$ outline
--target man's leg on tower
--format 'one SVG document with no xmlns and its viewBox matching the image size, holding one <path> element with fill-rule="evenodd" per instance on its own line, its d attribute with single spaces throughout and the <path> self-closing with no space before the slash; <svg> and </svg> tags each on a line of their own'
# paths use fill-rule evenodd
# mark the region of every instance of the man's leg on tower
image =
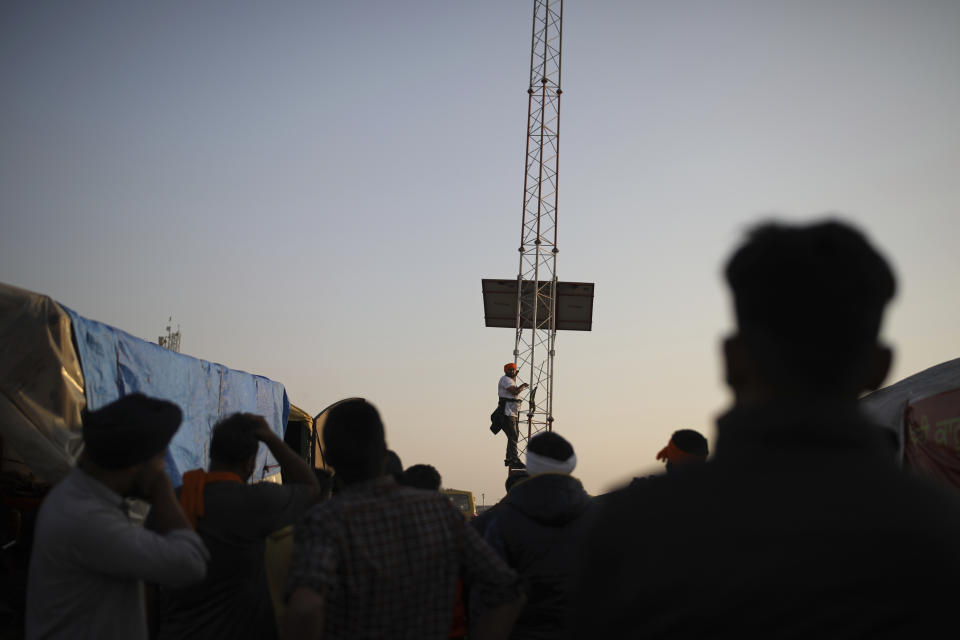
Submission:
<svg viewBox="0 0 960 640">
<path fill-rule="evenodd" d="M 520 462 L 518 457 L 517 448 L 518 435 L 517 416 L 509 416 L 504 422 L 504 432 L 508 440 L 506 448 L 505 465 L 515 464 Z"/>
</svg>

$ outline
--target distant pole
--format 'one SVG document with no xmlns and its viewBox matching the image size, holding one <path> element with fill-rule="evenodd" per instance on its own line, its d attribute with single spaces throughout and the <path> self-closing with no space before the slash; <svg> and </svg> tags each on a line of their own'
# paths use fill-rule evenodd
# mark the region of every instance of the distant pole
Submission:
<svg viewBox="0 0 960 640">
<path fill-rule="evenodd" d="M 525 161 L 525 171 L 517 300 L 517 319 L 514 358 L 523 379 L 530 384 L 526 433 L 520 430 L 518 454 L 523 455 L 529 438 L 542 431 L 551 431 L 553 422 L 553 380 L 556 333 L 557 257 L 557 215 L 559 152 L 559 127 L 561 86 L 562 0 L 535 0 L 534 5 Z"/>
</svg>

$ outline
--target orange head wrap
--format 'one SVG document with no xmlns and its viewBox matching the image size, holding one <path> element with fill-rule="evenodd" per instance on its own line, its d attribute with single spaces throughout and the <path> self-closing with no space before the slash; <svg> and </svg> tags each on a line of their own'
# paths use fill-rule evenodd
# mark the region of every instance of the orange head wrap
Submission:
<svg viewBox="0 0 960 640">
<path fill-rule="evenodd" d="M 675 464 L 682 464 L 690 462 L 704 462 L 708 456 L 691 453 L 680 449 L 671 438 L 667 446 L 657 454 L 656 459 L 666 461 Z"/>
<path fill-rule="evenodd" d="M 508 373 L 511 370 L 516 370 L 517 368 L 516 364 L 514 363 L 508 363 L 504 365 L 504 373 Z"/>
</svg>

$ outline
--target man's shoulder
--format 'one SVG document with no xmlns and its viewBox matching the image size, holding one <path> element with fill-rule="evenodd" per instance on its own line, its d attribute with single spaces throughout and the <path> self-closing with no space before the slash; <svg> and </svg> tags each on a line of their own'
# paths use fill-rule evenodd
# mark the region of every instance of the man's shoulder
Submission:
<svg viewBox="0 0 960 640">
<path fill-rule="evenodd" d="M 346 491 L 325 502 L 315 505 L 310 511 L 311 517 L 339 517 L 344 518 L 356 514 L 382 510 L 400 513 L 407 512 L 432 512 L 446 516 L 452 513 L 462 518 L 446 496 L 438 492 L 412 488 L 394 484 L 374 491 Z"/>
<path fill-rule="evenodd" d="M 95 494 L 91 489 L 95 480 L 80 470 L 76 468 L 54 485 L 44 498 L 42 505 L 63 503 L 68 504 L 80 500 L 88 501 L 95 500 Z"/>
<path fill-rule="evenodd" d="M 960 494 L 957 489 L 931 477 L 921 476 L 911 471 L 904 471 L 898 480 L 899 490 L 886 492 L 876 498 L 884 504 L 890 504 L 892 492 L 894 495 L 891 506 L 897 508 L 919 525 L 925 519 L 928 525 L 943 530 L 951 530 L 960 536 Z"/>
<path fill-rule="evenodd" d="M 703 468 L 692 472 L 674 475 L 660 474 L 634 478 L 630 483 L 604 494 L 594 496 L 589 511 L 590 522 L 601 522 L 618 527 L 635 525 L 649 527 L 653 518 L 668 518 L 675 515 L 684 516 L 697 509 L 697 502 L 710 500 L 706 488 L 710 486 L 710 491 L 722 490 L 707 469 Z"/>
<path fill-rule="evenodd" d="M 457 510 L 453 505 L 448 497 L 438 491 L 419 489 L 395 484 L 382 498 L 385 504 L 402 511 L 414 511 L 419 512 L 428 511 L 447 516 L 455 514 L 462 519 Z"/>
<path fill-rule="evenodd" d="M 223 487 L 253 499 L 261 499 L 266 500 L 282 498 L 303 488 L 308 488 L 307 485 L 291 484 L 282 484 L 266 481 L 247 484 L 248 483 L 219 483 L 207 486 L 214 487 Z"/>
<path fill-rule="evenodd" d="M 297 485 L 283 485 L 271 482 L 261 482 L 252 484 L 224 482 L 209 484 L 204 489 L 204 500 L 209 504 L 223 508 L 254 509 L 261 509 L 273 506 L 286 504 L 297 490 Z"/>
<path fill-rule="evenodd" d="M 77 493 L 71 480 L 71 476 L 69 475 L 63 479 L 51 488 L 49 492 L 44 496 L 40 506 L 39 513 L 40 517 L 48 517 L 62 515 L 65 508 L 74 502 Z"/>
<path fill-rule="evenodd" d="M 113 504 L 100 494 L 106 492 L 106 488 L 99 492 L 91 490 L 90 483 L 97 481 L 90 478 L 84 478 L 79 470 L 75 470 L 54 486 L 44 499 L 38 516 L 40 521 L 55 527 L 70 522 L 70 526 L 88 526 L 103 519 L 114 520 L 127 520 L 121 508 L 121 499 L 117 497 L 117 503 Z"/>
<path fill-rule="evenodd" d="M 312 488 L 307 485 L 290 484 L 284 485 L 268 482 L 251 484 L 231 483 L 216 483 L 208 485 L 204 490 L 205 514 L 201 520 L 203 530 L 208 534 L 218 531 L 231 531 L 238 535 L 246 535 L 258 538 L 269 532 L 294 523 L 304 515 L 313 502 Z"/>
<path fill-rule="evenodd" d="M 855 519 L 865 530 L 874 527 L 902 527 L 960 531 L 960 496 L 929 478 L 917 477 L 890 464 L 864 464 L 853 469 L 831 465 L 806 469 L 793 466 L 783 468 L 763 467 L 763 471 L 740 468 L 710 462 L 697 468 L 680 473 L 658 475 L 635 480 L 625 487 L 596 498 L 593 519 L 612 527 L 640 526 L 646 530 L 660 526 L 657 521 L 676 526 L 687 525 L 720 529 L 735 528 L 749 521 L 762 529 L 778 519 L 785 521 L 804 513 L 810 522 L 828 523 L 837 519 L 854 526 L 848 519 L 856 514 Z"/>
<path fill-rule="evenodd" d="M 483 535 L 485 531 L 494 520 L 498 518 L 503 507 L 503 502 L 502 501 L 493 505 L 481 513 L 475 518 L 470 521 L 470 525 L 480 534 Z"/>
<path fill-rule="evenodd" d="M 44 544 L 47 539 L 69 538 L 68 532 L 78 518 L 70 511 L 74 505 L 74 501 L 70 499 L 71 489 L 65 485 L 66 479 L 64 479 L 50 490 L 41 503 L 37 516 L 34 537 L 35 544 Z"/>
</svg>

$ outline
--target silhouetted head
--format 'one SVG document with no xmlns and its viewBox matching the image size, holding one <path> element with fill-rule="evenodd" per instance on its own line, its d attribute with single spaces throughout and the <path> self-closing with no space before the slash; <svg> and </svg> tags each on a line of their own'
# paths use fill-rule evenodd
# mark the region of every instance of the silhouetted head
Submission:
<svg viewBox="0 0 960 640">
<path fill-rule="evenodd" d="M 85 446 L 84 451 L 86 458 L 103 469 L 119 470 L 133 467 L 165 451 L 182 421 L 182 412 L 178 406 L 168 401 L 149 397 L 138 392 L 124 396 L 97 410 L 82 410 L 82 432 Z"/>
<path fill-rule="evenodd" d="M 738 332 L 724 343 L 728 380 L 740 405 L 755 405 L 790 398 L 854 401 L 861 391 L 878 388 L 890 367 L 891 351 L 877 343 L 884 308 L 894 295 L 895 281 L 890 267 L 859 231 L 841 222 L 826 221 L 804 226 L 766 223 L 754 228 L 726 266 L 725 276 L 732 290 Z"/>
<path fill-rule="evenodd" d="M 402 473 L 399 483 L 405 486 L 426 490 L 439 491 L 442 482 L 440 474 L 433 466 L 426 464 L 417 464 L 411 466 Z"/>
<path fill-rule="evenodd" d="M 98 410 L 83 410 L 81 414 L 84 449 L 77 463 L 95 478 L 123 496 L 147 497 L 142 493 L 144 479 L 148 478 L 155 467 L 163 464 L 168 444 L 177 431 L 182 419 L 182 413 L 178 406 L 170 402 L 135 393 L 123 396 Z"/>
<path fill-rule="evenodd" d="M 254 470 L 259 441 L 254 434 L 259 427 L 268 426 L 264 417 L 250 413 L 235 413 L 220 421 L 214 426 L 210 448 L 211 469 L 228 470 L 235 472 L 245 480 L 251 476 Z"/>
<path fill-rule="evenodd" d="M 668 473 L 680 468 L 705 463 L 709 453 L 707 439 L 697 431 L 689 429 L 682 429 L 674 432 L 667 446 L 660 451 L 656 457 L 666 463 L 666 469 Z"/>
<path fill-rule="evenodd" d="M 514 486 L 523 480 L 527 479 L 530 475 L 525 471 L 516 471 L 510 473 L 507 477 L 505 481 L 505 488 L 508 493 Z"/>
<path fill-rule="evenodd" d="M 383 424 L 375 407 L 362 399 L 351 399 L 337 405 L 330 409 L 324 425 L 323 432 L 326 456 L 337 475 L 347 484 L 352 484 L 383 475 L 386 448 Z"/>
<path fill-rule="evenodd" d="M 543 432 L 531 438 L 527 447 L 526 471 L 531 477 L 540 473 L 563 473 L 570 474 L 575 468 L 577 461 L 572 445 L 560 435 L 554 432 Z"/>
<path fill-rule="evenodd" d="M 394 450 L 386 449 L 384 457 L 384 467 L 383 474 L 393 477 L 398 483 L 403 473 L 403 464 L 398 454 Z"/>
</svg>

